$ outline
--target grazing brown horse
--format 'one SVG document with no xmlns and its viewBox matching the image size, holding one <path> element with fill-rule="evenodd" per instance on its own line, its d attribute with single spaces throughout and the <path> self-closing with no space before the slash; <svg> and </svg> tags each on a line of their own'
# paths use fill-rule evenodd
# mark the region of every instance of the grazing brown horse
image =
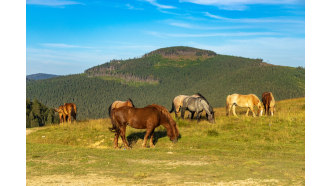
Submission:
<svg viewBox="0 0 330 186">
<path fill-rule="evenodd" d="M 179 113 L 183 103 L 183 100 L 188 97 L 201 97 L 199 93 L 189 96 L 187 95 L 179 95 L 174 98 L 172 102 L 172 107 L 170 111 L 168 112 L 172 113 L 173 111 L 175 112 L 175 116 L 178 117 L 177 113 L 178 114 Z"/>
<path fill-rule="evenodd" d="M 263 105 L 262 103 L 256 95 L 252 94 L 247 95 L 235 94 L 231 94 L 233 95 L 228 95 L 226 101 L 226 115 L 229 116 L 230 114 L 231 109 L 233 110 L 233 114 L 237 117 L 235 110 L 236 105 L 237 106 L 245 108 L 249 108 L 248 109 L 246 113 L 246 116 L 248 116 L 250 109 L 254 117 L 256 116 L 254 112 L 253 107 L 257 105 L 258 109 L 259 116 L 262 116 L 263 109 Z"/>
<path fill-rule="evenodd" d="M 176 142 L 179 136 L 179 132 L 175 121 L 171 117 L 169 113 L 165 107 L 158 105 L 153 104 L 143 108 L 125 107 L 116 108 L 112 110 L 110 118 L 113 126 L 111 129 L 112 132 L 115 132 L 114 144 L 114 148 L 118 148 L 118 139 L 120 135 L 125 147 L 129 148 L 125 135 L 126 131 L 126 126 L 128 125 L 134 128 L 139 129 L 146 129 L 146 132 L 142 146 L 142 147 L 146 147 L 148 136 L 150 136 L 150 147 L 154 147 L 153 141 L 154 129 L 160 125 L 162 125 L 167 129 L 167 134 L 172 142 Z"/>
<path fill-rule="evenodd" d="M 72 122 L 72 118 L 71 118 L 72 116 L 74 120 L 76 120 L 77 110 L 76 105 L 73 103 L 66 103 L 63 105 L 59 106 L 58 110 L 56 107 L 54 110 L 59 113 L 60 121 L 60 123 L 67 122 L 67 121 L 71 123 Z"/>
<path fill-rule="evenodd" d="M 267 114 L 273 116 L 273 115 L 275 111 L 275 100 L 272 93 L 270 92 L 264 92 L 262 95 L 262 101 L 264 105 L 265 112 L 266 116 Z"/>
<path fill-rule="evenodd" d="M 126 101 L 115 101 L 109 106 L 108 111 L 110 118 L 111 116 L 111 110 L 113 109 L 122 107 L 126 106 L 131 107 L 135 107 L 135 105 L 134 105 L 132 100 L 130 98 Z"/>
</svg>

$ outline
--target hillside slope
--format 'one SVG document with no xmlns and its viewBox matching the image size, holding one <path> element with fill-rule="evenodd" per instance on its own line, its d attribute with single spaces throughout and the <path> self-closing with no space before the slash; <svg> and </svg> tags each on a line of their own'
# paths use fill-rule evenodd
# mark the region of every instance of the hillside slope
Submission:
<svg viewBox="0 0 330 186">
<path fill-rule="evenodd" d="M 305 72 L 303 68 L 297 68 L 271 65 L 263 62 L 259 59 L 253 59 L 223 55 L 219 55 L 212 52 L 188 47 L 169 47 L 151 52 L 139 58 L 124 60 L 116 60 L 88 69 L 82 74 L 72 75 L 37 81 L 27 82 L 27 98 L 36 98 L 48 106 L 55 107 L 66 102 L 76 102 L 78 110 L 78 119 L 95 118 L 102 118 L 107 116 L 107 109 L 114 100 L 124 100 L 131 98 L 137 107 L 142 107 L 154 103 L 160 104 L 170 108 L 173 97 L 180 94 L 192 94 L 198 92 L 202 93 L 214 107 L 219 107 L 224 106 L 227 94 L 237 93 L 246 94 L 253 93 L 260 97 L 264 91 L 272 91 L 277 100 L 299 97 L 303 97 L 305 92 Z"/>
</svg>

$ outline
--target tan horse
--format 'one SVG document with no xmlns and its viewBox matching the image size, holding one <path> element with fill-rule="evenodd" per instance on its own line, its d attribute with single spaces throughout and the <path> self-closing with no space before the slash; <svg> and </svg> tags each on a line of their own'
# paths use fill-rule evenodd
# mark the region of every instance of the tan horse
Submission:
<svg viewBox="0 0 330 186">
<path fill-rule="evenodd" d="M 71 118 L 72 116 L 75 121 L 76 119 L 77 109 L 75 104 L 73 103 L 66 103 L 63 105 L 59 106 L 58 110 L 56 107 L 54 110 L 59 113 L 60 121 L 60 123 L 67 122 L 67 121 L 71 123 L 72 122 L 72 118 Z"/>
<path fill-rule="evenodd" d="M 111 116 L 111 112 L 113 109 L 122 107 L 126 106 L 131 107 L 135 107 L 132 100 L 130 98 L 126 101 L 115 101 L 109 106 L 108 111 L 110 118 Z"/>
<path fill-rule="evenodd" d="M 172 107 L 170 111 L 168 112 L 172 113 L 173 111 L 175 112 L 175 116 L 178 117 L 177 113 L 178 114 L 179 113 L 183 103 L 183 100 L 188 97 L 201 97 L 199 93 L 189 96 L 187 95 L 179 95 L 174 98 L 172 102 Z"/>
<path fill-rule="evenodd" d="M 275 100 L 272 93 L 270 92 L 264 92 L 262 95 L 262 101 L 264 105 L 265 112 L 266 116 L 267 114 L 273 116 L 273 115 L 275 111 Z"/>
<path fill-rule="evenodd" d="M 226 115 L 229 116 L 230 114 L 231 109 L 233 110 L 233 114 L 237 117 L 235 110 L 236 106 L 242 107 L 244 108 L 248 108 L 247 113 L 246 111 L 246 116 L 248 116 L 250 109 L 254 117 L 256 116 L 254 112 L 253 107 L 256 106 L 258 107 L 258 112 L 261 117 L 262 115 L 263 109 L 263 105 L 262 103 L 257 96 L 253 94 L 245 95 L 236 94 L 232 94 L 227 96 L 226 105 Z"/>
</svg>

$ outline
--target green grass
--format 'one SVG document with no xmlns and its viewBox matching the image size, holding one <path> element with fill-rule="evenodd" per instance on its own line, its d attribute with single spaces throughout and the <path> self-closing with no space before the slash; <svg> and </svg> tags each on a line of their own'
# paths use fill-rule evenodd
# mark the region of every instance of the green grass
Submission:
<svg viewBox="0 0 330 186">
<path fill-rule="evenodd" d="M 90 179 L 103 178 L 111 179 L 113 183 L 121 184 L 125 183 L 132 184 L 182 184 L 186 183 L 203 184 L 232 183 L 241 184 L 247 182 L 251 184 L 298 185 L 304 185 L 305 179 L 305 98 L 286 100 L 277 103 L 277 109 L 274 117 L 245 117 L 245 109 L 238 109 L 239 118 L 226 117 L 224 108 L 216 108 L 216 124 L 211 124 L 205 121 L 177 120 L 181 137 L 177 143 L 173 144 L 166 135 L 164 128 L 160 127 L 156 129 L 156 148 L 141 148 L 144 130 L 139 130 L 128 127 L 126 135 L 132 146 L 131 150 L 122 149 L 116 150 L 112 148 L 114 134 L 107 129 L 111 126 L 109 119 L 102 119 L 61 125 L 47 126 L 28 135 L 27 140 L 27 181 L 41 177 L 62 176 L 71 176 L 76 179 L 94 176 Z"/>
</svg>

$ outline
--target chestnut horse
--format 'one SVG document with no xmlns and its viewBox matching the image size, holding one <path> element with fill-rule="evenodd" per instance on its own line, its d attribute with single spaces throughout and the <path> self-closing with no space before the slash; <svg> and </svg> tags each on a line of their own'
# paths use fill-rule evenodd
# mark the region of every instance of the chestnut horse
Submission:
<svg viewBox="0 0 330 186">
<path fill-rule="evenodd" d="M 265 112 L 266 116 L 267 114 L 273 116 L 275 109 L 275 100 L 272 93 L 270 92 L 264 92 L 262 95 L 262 101 L 264 105 Z"/>
<path fill-rule="evenodd" d="M 246 113 L 246 116 L 248 116 L 250 109 L 254 117 L 256 116 L 254 112 L 253 107 L 256 106 L 258 107 L 258 112 L 259 116 L 262 116 L 263 109 L 263 105 L 262 103 L 256 95 L 252 94 L 247 95 L 235 94 L 231 94 L 233 95 L 228 95 L 226 101 L 226 115 L 229 116 L 230 114 L 231 109 L 233 110 L 233 114 L 237 117 L 235 110 L 236 105 L 237 106 L 245 108 L 249 108 L 248 109 Z"/>
<path fill-rule="evenodd" d="M 126 101 L 115 101 L 109 106 L 108 111 L 110 117 L 111 115 L 111 110 L 115 108 L 118 108 L 126 106 L 131 107 L 135 107 L 135 105 L 134 105 L 132 100 L 130 98 Z"/>
<path fill-rule="evenodd" d="M 75 104 L 73 103 L 66 103 L 63 105 L 59 106 L 58 110 L 56 107 L 54 110 L 59 113 L 60 121 L 60 123 L 67 122 L 67 121 L 71 123 L 72 122 L 72 118 L 71 118 L 72 116 L 75 121 L 76 119 L 77 109 Z"/>
<path fill-rule="evenodd" d="M 129 148 L 126 138 L 126 126 L 128 125 L 134 128 L 139 129 L 146 129 L 146 132 L 142 146 L 142 147 L 146 147 L 148 136 L 150 136 L 150 147 L 154 147 L 153 141 L 154 131 L 157 126 L 162 125 L 167 129 L 167 134 L 171 141 L 176 142 L 179 136 L 179 132 L 175 121 L 171 117 L 169 113 L 165 107 L 158 105 L 153 104 L 142 108 L 126 107 L 128 106 L 113 109 L 110 118 L 113 126 L 111 129 L 112 132 L 115 132 L 114 143 L 114 148 L 118 148 L 118 139 L 120 135 L 125 147 Z"/>
<path fill-rule="evenodd" d="M 175 112 L 175 116 L 178 117 L 177 113 L 178 114 L 179 113 L 183 103 L 183 100 L 188 97 L 201 97 L 199 93 L 189 96 L 187 95 L 179 95 L 174 98 L 172 102 L 172 107 L 170 111 L 168 112 L 172 113 L 173 111 Z"/>
</svg>

